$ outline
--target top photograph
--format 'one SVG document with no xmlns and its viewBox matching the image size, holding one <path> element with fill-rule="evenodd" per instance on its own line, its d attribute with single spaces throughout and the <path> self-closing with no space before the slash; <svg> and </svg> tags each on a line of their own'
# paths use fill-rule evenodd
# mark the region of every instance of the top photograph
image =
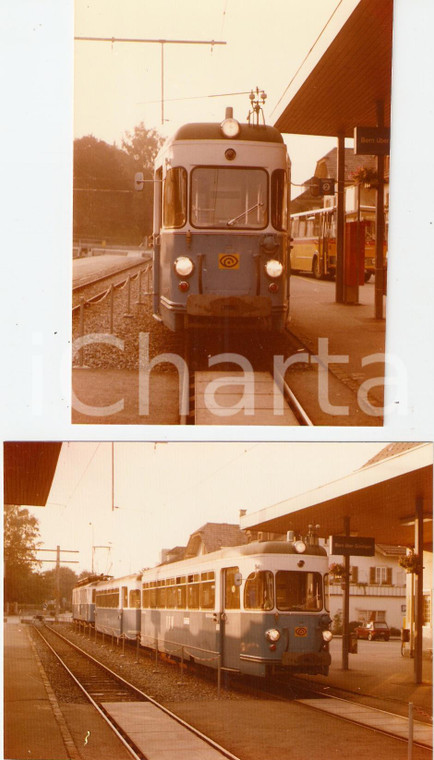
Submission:
<svg viewBox="0 0 434 760">
<path fill-rule="evenodd" d="M 388 247 L 390 145 L 393 43 L 393 0 L 311 0 L 305 4 L 291 0 L 253 0 L 247 5 L 224 0 L 209 3 L 161 1 L 156 3 L 76 0 L 74 36 L 74 100 L 71 423 L 78 424 L 236 426 L 383 426 L 385 407 L 388 274 L 395 252 Z"/>
</svg>

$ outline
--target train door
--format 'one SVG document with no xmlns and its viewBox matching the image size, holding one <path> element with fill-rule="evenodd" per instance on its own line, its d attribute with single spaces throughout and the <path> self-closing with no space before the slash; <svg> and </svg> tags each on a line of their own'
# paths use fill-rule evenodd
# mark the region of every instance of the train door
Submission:
<svg viewBox="0 0 434 760">
<path fill-rule="evenodd" d="M 221 608 L 222 609 L 220 630 L 221 638 L 221 644 L 222 666 L 239 670 L 240 664 L 241 630 L 241 606 L 240 595 L 241 577 L 238 566 L 235 566 L 222 569 L 221 587 L 222 591 Z"/>
</svg>

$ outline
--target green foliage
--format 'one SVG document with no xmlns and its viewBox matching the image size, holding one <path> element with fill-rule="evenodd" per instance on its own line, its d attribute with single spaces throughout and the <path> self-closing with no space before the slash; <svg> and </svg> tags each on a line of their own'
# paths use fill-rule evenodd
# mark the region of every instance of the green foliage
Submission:
<svg viewBox="0 0 434 760">
<path fill-rule="evenodd" d="M 39 532 L 38 521 L 27 509 L 14 505 L 5 505 L 4 518 L 4 591 L 5 601 L 27 601 L 28 585 L 33 569 L 37 564 L 36 551 L 38 544 Z"/>
<path fill-rule="evenodd" d="M 145 183 L 143 191 L 137 192 L 134 188 L 134 176 L 137 171 L 142 171 L 146 179 L 152 179 L 154 158 L 162 142 L 162 138 L 153 130 L 147 130 L 142 122 L 131 132 L 126 132 L 122 144 L 122 149 L 91 136 L 87 136 L 74 141 L 74 240 L 97 239 L 111 243 L 139 244 L 145 236 L 152 232 L 152 218 L 153 186 L 152 182 Z"/>
</svg>

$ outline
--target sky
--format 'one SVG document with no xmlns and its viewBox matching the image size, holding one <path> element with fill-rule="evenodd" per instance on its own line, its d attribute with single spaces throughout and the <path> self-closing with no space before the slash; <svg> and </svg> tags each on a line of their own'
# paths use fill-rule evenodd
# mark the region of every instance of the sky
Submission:
<svg viewBox="0 0 434 760">
<path fill-rule="evenodd" d="M 162 549 L 186 544 L 190 535 L 207 522 L 239 523 L 239 510 L 244 509 L 251 513 L 344 476 L 357 469 L 387 444 L 381 443 L 341 443 L 179 442 L 164 443 L 148 442 L 115 442 L 114 447 L 114 497 L 112 501 L 112 447 L 111 442 L 64 442 L 46 508 L 34 507 L 30 511 L 38 518 L 43 547 L 79 551 L 79 555 L 61 554 L 62 560 L 78 559 L 79 564 L 69 566 L 77 572 L 92 569 L 91 546 L 102 547 L 94 550 L 94 571 L 122 576 L 159 563 Z"/>
<path fill-rule="evenodd" d="M 236 0 L 125 0 L 75 0 L 75 37 L 92 37 L 225 42 L 225 45 L 164 44 L 164 115 L 162 109 L 161 45 L 149 43 L 103 42 L 76 40 L 74 46 L 74 137 L 90 135 L 120 146 L 125 133 L 141 122 L 168 137 L 181 123 L 192 121 L 222 121 L 226 106 L 233 106 L 235 118 L 245 122 L 249 108 L 248 92 L 257 87 L 268 94 L 264 110 L 267 123 L 273 123 L 273 110 L 291 79 L 307 56 L 314 60 L 317 47 L 327 43 L 357 4 L 357 0 L 251 0 L 247 3 Z M 286 138 L 293 166 L 293 183 L 300 184 L 313 174 L 316 161 L 337 144 L 334 139 L 294 136 Z M 321 45 L 313 46 L 319 37 Z"/>
</svg>

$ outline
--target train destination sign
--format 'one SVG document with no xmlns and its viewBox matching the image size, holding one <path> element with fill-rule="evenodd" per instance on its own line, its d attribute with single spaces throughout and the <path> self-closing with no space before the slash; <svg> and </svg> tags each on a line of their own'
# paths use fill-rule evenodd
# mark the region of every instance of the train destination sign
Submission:
<svg viewBox="0 0 434 760">
<path fill-rule="evenodd" d="M 389 155 L 390 151 L 390 128 L 384 127 L 355 127 L 354 132 L 354 153 L 368 155 Z"/>
<path fill-rule="evenodd" d="M 374 556 L 375 552 L 375 539 L 372 537 L 356 537 L 336 535 L 331 535 L 331 554 L 336 555 Z"/>
</svg>

